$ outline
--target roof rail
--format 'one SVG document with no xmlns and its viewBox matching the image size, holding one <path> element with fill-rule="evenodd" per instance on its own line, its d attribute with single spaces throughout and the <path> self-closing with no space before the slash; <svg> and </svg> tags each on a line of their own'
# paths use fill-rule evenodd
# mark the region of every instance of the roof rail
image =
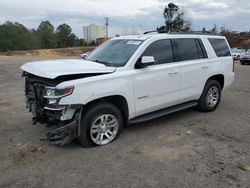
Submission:
<svg viewBox="0 0 250 188">
<path fill-rule="evenodd" d="M 170 33 L 173 34 L 191 34 L 206 35 L 217 35 L 215 34 L 214 34 L 208 31 L 183 31 L 185 32 L 181 31 L 174 31 Z"/>
<path fill-rule="evenodd" d="M 154 32 L 159 33 L 157 30 L 151 30 L 153 31 L 147 31 L 142 34 L 156 33 Z"/>
<path fill-rule="evenodd" d="M 208 31 L 176 31 L 168 32 L 165 30 L 156 30 L 152 31 L 148 31 L 144 32 L 144 34 L 155 33 L 161 33 L 176 34 L 191 34 L 206 35 L 217 35 L 219 34 L 214 34 Z"/>
<path fill-rule="evenodd" d="M 170 33 L 168 31 L 164 30 L 151 30 L 153 31 L 148 31 L 144 32 L 144 34 L 155 33 Z"/>
</svg>

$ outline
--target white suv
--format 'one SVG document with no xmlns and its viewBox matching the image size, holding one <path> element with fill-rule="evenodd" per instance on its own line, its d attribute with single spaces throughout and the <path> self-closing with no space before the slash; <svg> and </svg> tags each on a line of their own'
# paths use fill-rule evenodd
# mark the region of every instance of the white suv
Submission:
<svg viewBox="0 0 250 188">
<path fill-rule="evenodd" d="M 132 123 L 138 123 L 191 107 L 196 106 L 203 112 L 209 112 L 215 110 L 221 100 L 221 91 L 231 85 L 234 79 L 234 66 L 229 46 L 225 37 L 219 36 L 183 34 L 158 34 L 154 35 L 147 35 L 118 37 L 108 41 L 96 49 L 83 60 L 55 60 L 25 63 L 22 68 L 26 83 L 25 90 L 27 102 L 27 106 L 33 114 L 33 120 L 34 124 L 38 122 L 51 127 L 47 134 L 47 139 L 54 144 L 66 144 L 78 137 L 82 146 L 104 145 L 109 143 L 118 137 L 124 125 Z"/>
</svg>

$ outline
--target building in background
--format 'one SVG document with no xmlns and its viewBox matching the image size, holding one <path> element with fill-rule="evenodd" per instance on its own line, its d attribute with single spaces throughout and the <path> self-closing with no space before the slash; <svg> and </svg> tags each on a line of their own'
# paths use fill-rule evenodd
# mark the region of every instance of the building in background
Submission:
<svg viewBox="0 0 250 188">
<path fill-rule="evenodd" d="M 84 26 L 83 29 L 83 36 L 84 40 L 88 45 L 91 44 L 95 43 L 96 45 L 97 41 L 97 38 L 105 38 L 106 36 L 106 27 L 104 26 L 100 26 L 93 24 L 88 25 L 90 26 Z"/>
</svg>

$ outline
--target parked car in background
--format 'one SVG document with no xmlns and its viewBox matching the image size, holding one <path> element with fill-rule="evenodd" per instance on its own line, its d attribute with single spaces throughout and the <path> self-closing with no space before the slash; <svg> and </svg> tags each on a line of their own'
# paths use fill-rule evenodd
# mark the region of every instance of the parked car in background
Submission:
<svg viewBox="0 0 250 188">
<path fill-rule="evenodd" d="M 232 51 L 232 55 L 234 60 L 240 60 L 243 55 L 245 54 L 245 50 L 241 48 L 232 48 L 231 51 Z"/>
<path fill-rule="evenodd" d="M 249 64 L 250 64 L 250 49 L 248 49 L 245 54 L 241 57 L 240 61 L 242 65 Z"/>
</svg>

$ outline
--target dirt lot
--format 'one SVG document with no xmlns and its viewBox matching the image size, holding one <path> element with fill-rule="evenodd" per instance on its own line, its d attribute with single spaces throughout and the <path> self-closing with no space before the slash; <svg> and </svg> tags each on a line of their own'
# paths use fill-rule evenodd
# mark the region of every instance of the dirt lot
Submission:
<svg viewBox="0 0 250 188">
<path fill-rule="evenodd" d="M 44 128 L 38 125 L 32 126 L 30 114 L 25 110 L 23 84 L 19 67 L 27 61 L 40 59 L 36 57 L 12 57 L 0 56 L 0 143 L 1 147 L 0 154 L 0 187 L 132 187 L 226 187 L 250 187 L 250 66 L 236 65 L 236 80 L 231 88 L 225 91 L 220 106 L 215 112 L 206 114 L 191 109 L 166 116 L 156 120 L 126 128 L 118 140 L 107 146 L 87 149 L 81 148 L 77 142 L 62 147 L 50 145 L 45 141 L 38 140 L 44 137 Z"/>
</svg>

